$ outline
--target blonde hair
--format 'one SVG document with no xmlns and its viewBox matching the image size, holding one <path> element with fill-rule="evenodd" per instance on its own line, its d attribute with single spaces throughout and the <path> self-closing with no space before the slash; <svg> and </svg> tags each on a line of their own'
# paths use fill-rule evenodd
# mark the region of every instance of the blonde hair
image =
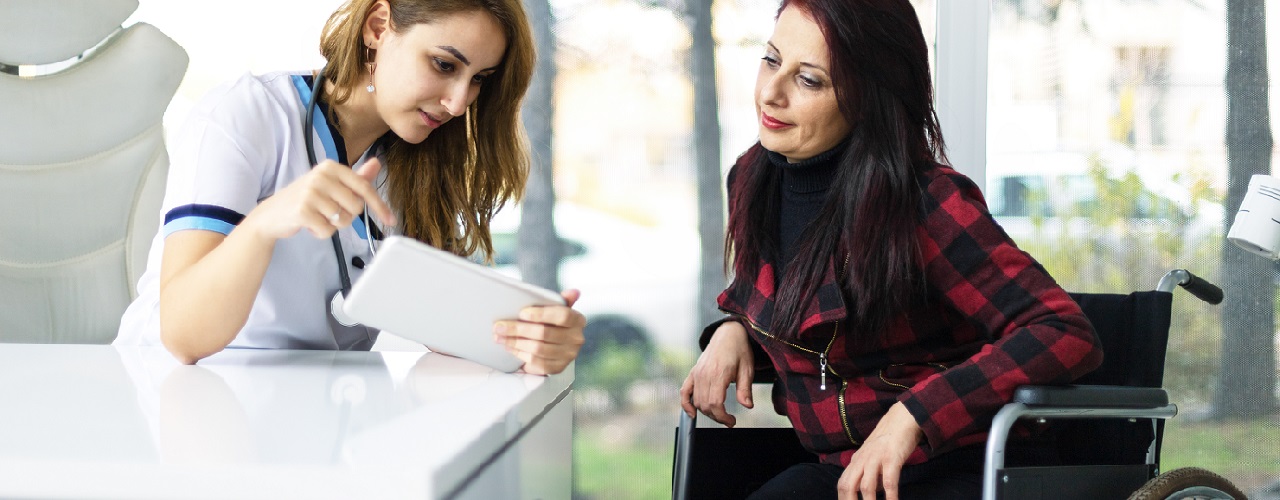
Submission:
<svg viewBox="0 0 1280 500">
<path fill-rule="evenodd" d="M 507 45 L 501 65 L 484 83 L 475 102 L 469 106 L 464 116 L 446 122 L 418 145 L 394 138 L 386 150 L 386 164 L 390 204 L 400 212 L 400 227 L 405 235 L 459 255 L 470 255 L 479 250 L 489 259 L 494 253 L 489 228 L 493 214 L 509 200 L 520 199 L 528 176 L 530 160 L 527 137 L 520 122 L 520 105 L 532 78 L 535 56 L 532 35 L 520 0 L 387 0 L 390 7 L 390 28 L 400 33 L 417 24 L 429 24 L 455 13 L 481 11 L 490 13 L 504 29 Z M 362 29 L 377 0 L 351 0 L 331 15 L 322 32 L 320 50 L 327 62 L 324 75 L 335 86 L 329 102 L 339 105 L 347 100 L 366 76 L 366 54 Z"/>
</svg>

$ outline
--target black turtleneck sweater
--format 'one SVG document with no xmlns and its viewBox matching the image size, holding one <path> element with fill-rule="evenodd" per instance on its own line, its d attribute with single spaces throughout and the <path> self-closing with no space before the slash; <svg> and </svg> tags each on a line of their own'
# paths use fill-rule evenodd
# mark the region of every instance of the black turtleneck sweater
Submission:
<svg viewBox="0 0 1280 500">
<path fill-rule="evenodd" d="M 808 159 L 795 163 L 789 163 L 783 155 L 769 151 L 768 155 L 770 162 L 781 170 L 781 183 L 779 223 L 780 230 L 779 239 L 781 258 L 775 265 L 779 271 L 778 275 L 795 256 L 799 246 L 801 236 L 809 225 L 816 219 L 823 206 L 828 191 L 833 182 L 837 167 L 837 157 L 842 148 L 838 146 L 830 150 Z"/>
</svg>

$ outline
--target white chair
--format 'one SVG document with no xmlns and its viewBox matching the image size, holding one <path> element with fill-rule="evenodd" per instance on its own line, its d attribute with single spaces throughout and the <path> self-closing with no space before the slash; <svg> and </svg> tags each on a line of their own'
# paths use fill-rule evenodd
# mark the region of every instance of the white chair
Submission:
<svg viewBox="0 0 1280 500">
<path fill-rule="evenodd" d="M 154 27 L 140 22 L 123 29 L 121 25 L 138 6 L 137 0 L 3 0 L 0 11 L 0 342 L 55 343 L 107 343 L 115 338 L 121 314 L 134 295 L 158 221 L 168 164 L 161 119 L 185 72 L 189 60 L 184 50 Z M 23 66 L 35 66 L 36 76 L 18 76 L 28 72 Z M 46 74 L 41 69 L 66 66 Z"/>
</svg>

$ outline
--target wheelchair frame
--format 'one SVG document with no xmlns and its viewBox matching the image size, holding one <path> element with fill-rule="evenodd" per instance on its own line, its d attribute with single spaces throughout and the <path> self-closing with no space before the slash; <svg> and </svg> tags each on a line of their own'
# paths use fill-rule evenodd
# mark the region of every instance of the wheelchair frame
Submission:
<svg viewBox="0 0 1280 500">
<path fill-rule="evenodd" d="M 1014 399 L 995 414 L 987 441 L 983 475 L 983 500 L 1016 498 L 1024 492 L 1037 499 L 1039 488 L 1027 489 L 1027 485 L 1060 484 L 1063 478 L 1087 475 L 1108 486 L 1107 497 L 1120 491 L 1124 497 L 1140 489 L 1149 480 L 1159 475 L 1159 450 L 1163 420 L 1173 417 L 1178 413 L 1177 406 L 1169 402 L 1167 393 L 1163 388 L 1107 385 L 1066 385 L 1062 386 L 1021 386 L 1015 392 Z M 1147 451 L 1145 464 L 1030 467 L 1005 468 L 1006 450 L 1011 429 L 1017 421 L 1025 418 L 1046 419 L 1086 419 L 1103 418 L 1152 419 L 1153 437 Z M 681 412 L 673 466 L 673 499 L 688 499 L 691 484 L 690 480 L 696 420 Z M 1154 291 L 1170 293 L 1180 285 L 1193 295 L 1212 304 L 1220 303 L 1223 296 L 1220 288 L 1182 269 L 1176 269 L 1164 275 Z M 1135 478 L 1144 478 L 1135 484 Z"/>
<path fill-rule="evenodd" d="M 1068 385 L 1064 386 L 1022 386 L 1017 389 L 1012 402 L 1005 405 L 994 417 L 986 445 L 982 500 L 1017 496 L 1011 492 L 1020 478 L 1034 483 L 1040 479 L 1054 479 L 1053 467 L 1032 467 L 1005 469 L 1005 454 L 1010 431 L 1016 421 L 1023 418 L 1052 419 L 1108 418 L 1152 419 L 1153 437 L 1144 465 L 1087 466 L 1091 476 L 1114 483 L 1116 493 L 1125 489 L 1132 493 L 1160 473 L 1158 452 L 1162 437 L 1159 427 L 1160 421 L 1174 417 L 1178 411 L 1176 404 L 1170 403 L 1165 389 L 1144 387 Z M 1219 304 L 1223 297 L 1221 289 L 1183 269 L 1176 269 L 1165 274 L 1154 291 L 1172 293 L 1179 285 L 1198 298 L 1212 304 Z M 1135 468 L 1147 468 L 1146 479 L 1130 488 L 1124 485 L 1124 477 L 1134 477 Z"/>
</svg>

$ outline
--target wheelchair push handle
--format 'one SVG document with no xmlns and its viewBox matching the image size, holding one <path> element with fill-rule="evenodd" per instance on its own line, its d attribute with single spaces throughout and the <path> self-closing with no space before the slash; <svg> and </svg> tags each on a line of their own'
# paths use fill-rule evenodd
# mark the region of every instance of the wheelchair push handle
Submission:
<svg viewBox="0 0 1280 500">
<path fill-rule="evenodd" d="M 1216 285 L 1204 279 L 1199 277 L 1184 269 L 1176 269 L 1167 273 L 1160 281 L 1156 290 L 1172 292 L 1175 286 L 1181 286 L 1194 296 L 1206 302 L 1216 305 L 1222 302 L 1224 295 L 1222 289 Z"/>
<path fill-rule="evenodd" d="M 1190 293 L 1204 301 L 1215 305 L 1221 303 L 1224 297 L 1224 294 L 1221 288 L 1197 276 L 1193 275 L 1191 281 L 1182 285 Z"/>
</svg>

